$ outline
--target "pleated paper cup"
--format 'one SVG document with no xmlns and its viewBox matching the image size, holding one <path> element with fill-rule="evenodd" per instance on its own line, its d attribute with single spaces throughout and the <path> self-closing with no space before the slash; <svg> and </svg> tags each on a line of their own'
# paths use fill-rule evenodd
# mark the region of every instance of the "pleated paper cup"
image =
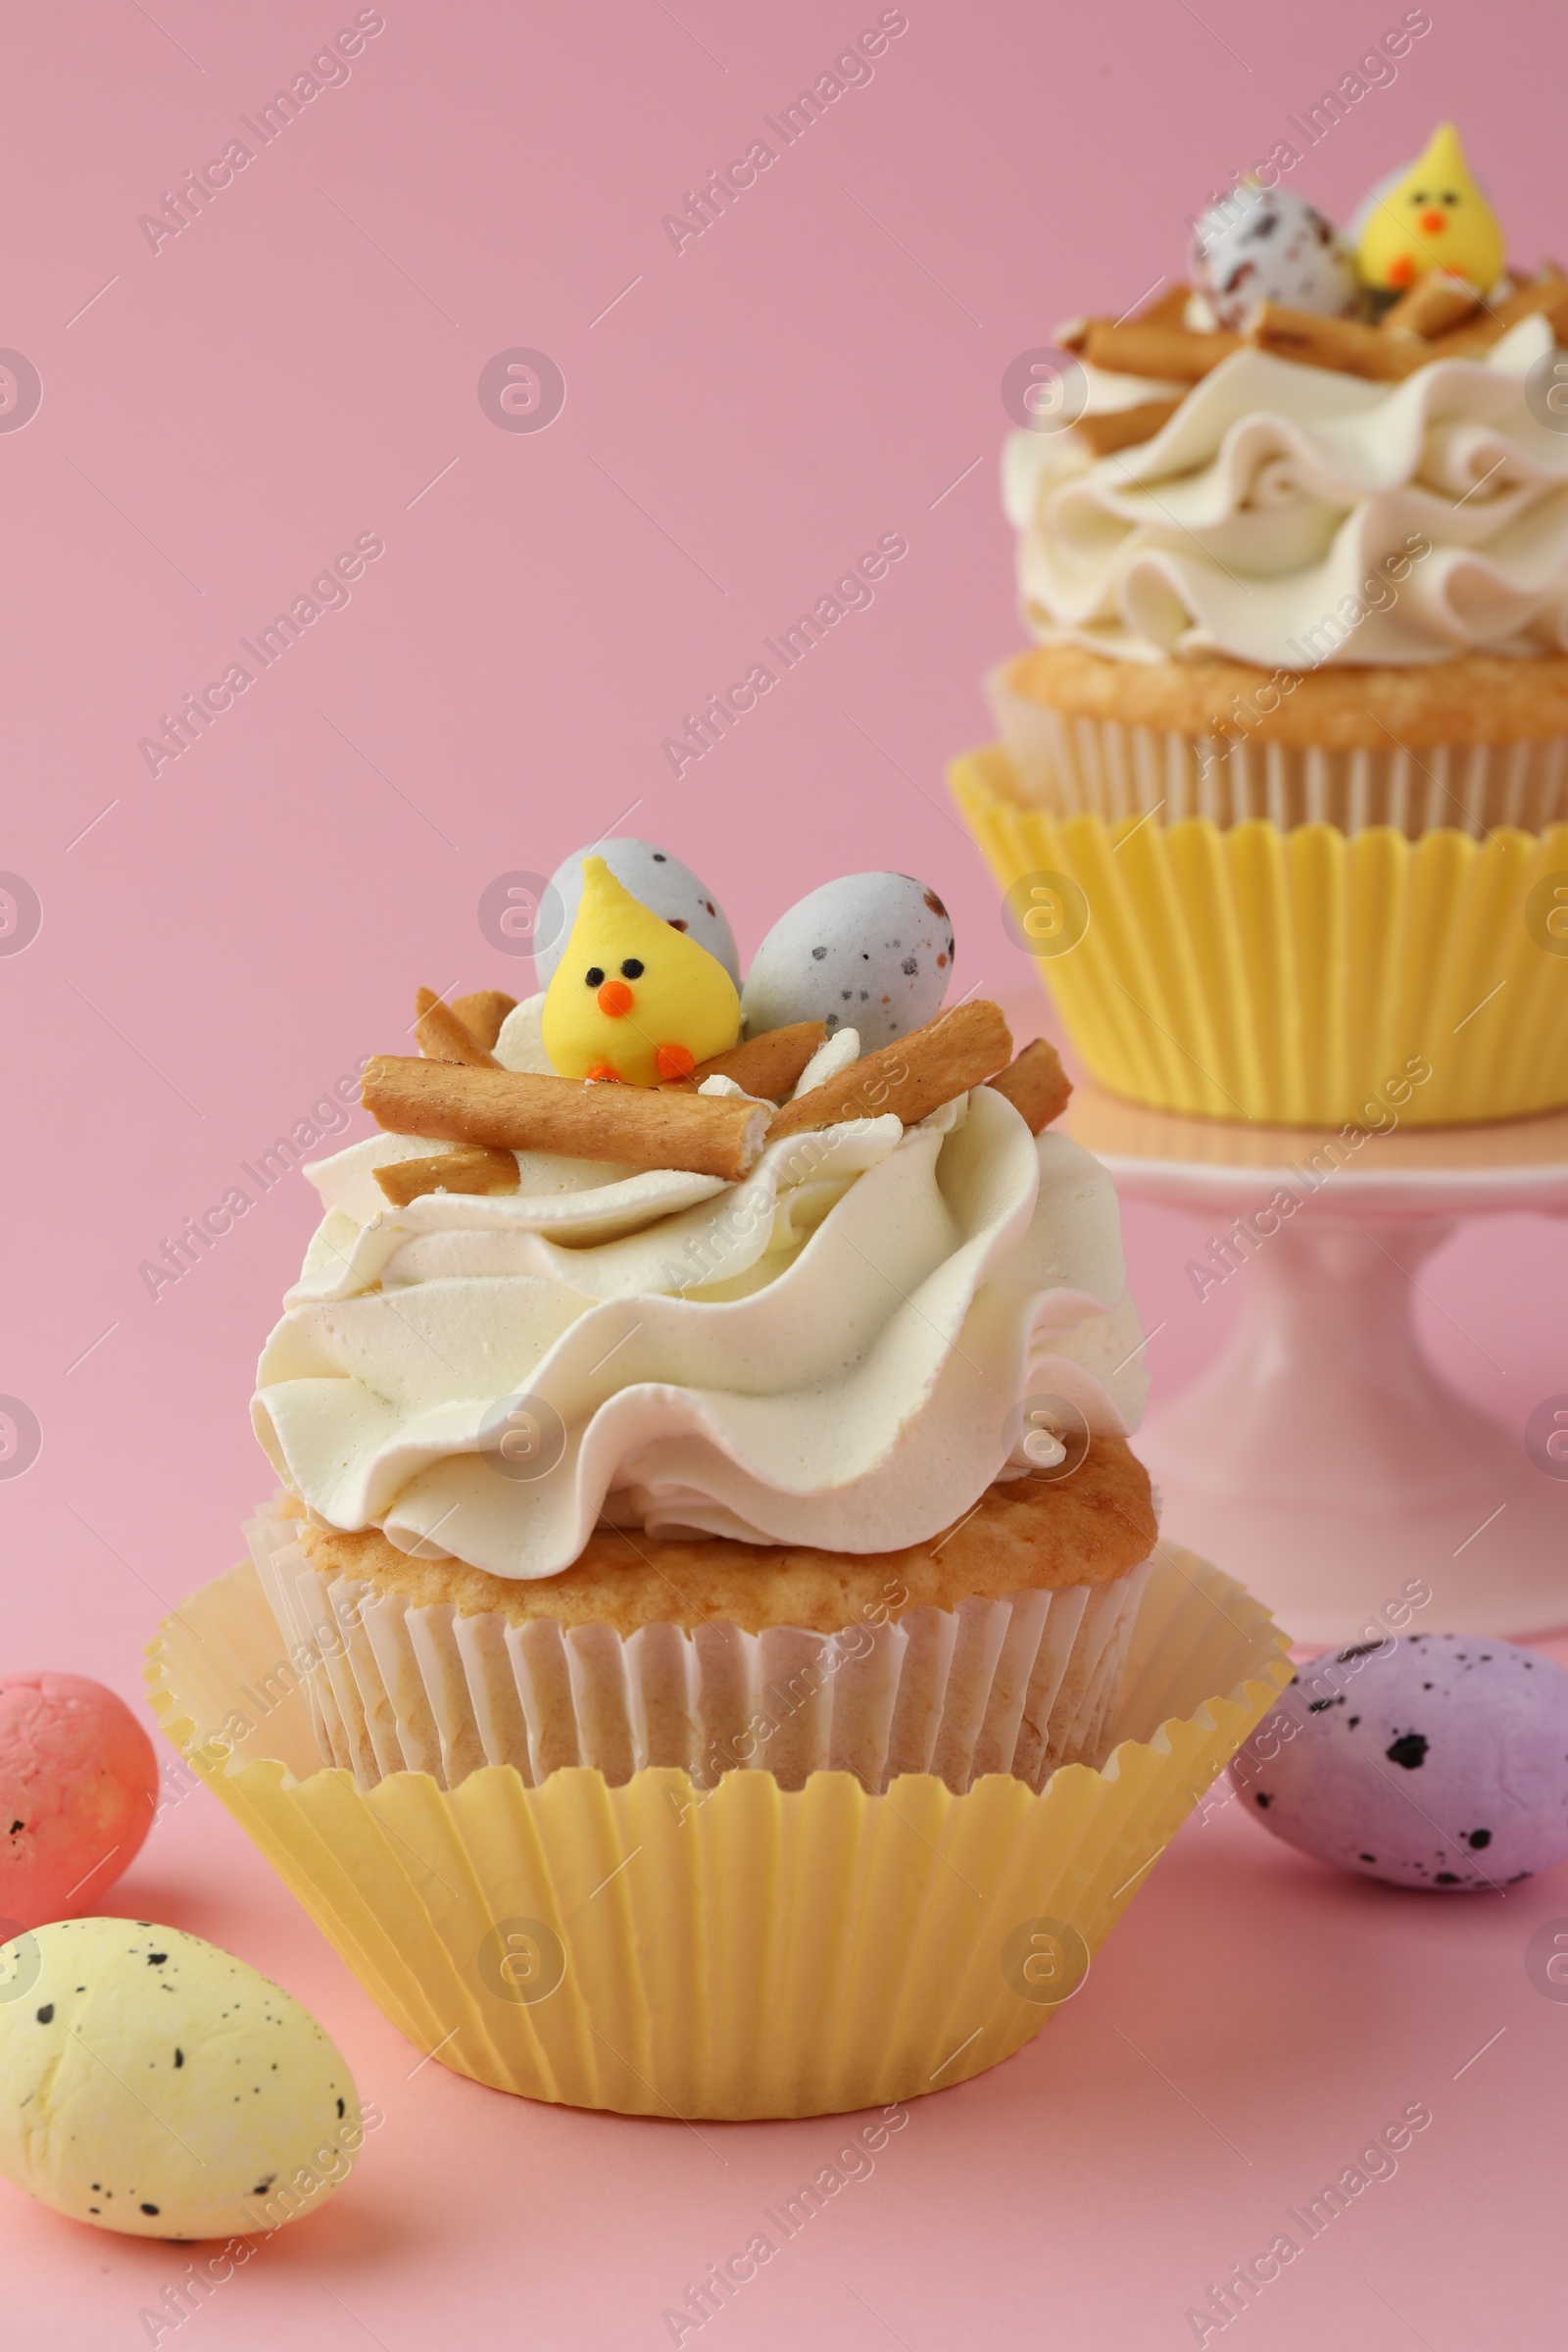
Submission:
<svg viewBox="0 0 1568 2352">
<path fill-rule="evenodd" d="M 245 1529 L 253 1560 L 289 1654 L 317 1655 L 305 1687 L 322 1762 L 349 1767 L 362 1790 L 395 1771 L 427 1771 L 446 1788 L 484 1764 L 514 1766 L 528 1787 L 570 1765 L 591 1766 L 616 1787 L 650 1764 L 679 1766 L 706 1789 L 731 1769 L 768 1770 L 784 1789 L 800 1789 L 815 1770 L 848 1770 L 874 1795 L 902 1773 L 933 1773 L 956 1793 L 988 1771 L 1011 1772 L 1036 1789 L 1063 1762 L 1102 1763 L 1149 1562 L 1108 1582 L 906 1610 L 899 1620 L 823 1634 L 785 1625 L 758 1634 L 710 1620 L 690 1633 L 672 1624 L 649 1624 L 624 1637 L 605 1623 L 564 1628 L 548 1617 L 512 1625 L 498 1612 L 460 1613 L 447 1601 L 414 1605 L 403 1592 L 318 1569 L 299 1536 L 293 1500 L 280 1495 Z"/>
<path fill-rule="evenodd" d="M 1060 816 L 1022 802 L 1006 752 L 991 747 L 960 758 L 950 772 L 955 798 L 1004 895 L 1012 937 L 1030 946 L 1082 1062 L 1103 1087 L 1139 1102 L 1177 1112 L 1288 1125 L 1388 1125 L 1428 1126 L 1512 1118 L 1568 1105 L 1568 822 L 1534 833 L 1506 827 L 1482 840 L 1448 827 L 1410 840 L 1393 827 L 1281 826 L 1257 819 L 1222 827 L 1208 818 Z"/>
<path fill-rule="evenodd" d="M 530 1788 L 514 1766 L 481 1766 L 447 1791 L 428 1771 L 392 1771 L 363 1789 L 346 1767 L 322 1765 L 310 1707 L 252 1561 L 206 1587 L 165 1623 L 149 1651 L 150 1697 L 167 1735 L 259 1846 L 394 2025 L 441 2063 L 492 2086 L 537 2098 L 632 2114 L 725 2119 L 804 2116 L 897 2102 L 963 2081 L 1016 2051 L 1079 1986 L 1100 1944 L 1181 1822 L 1290 1679 L 1284 1637 L 1243 1589 L 1196 1557 L 1162 1545 L 1142 1594 L 1104 1767 L 1063 1766 L 1038 1794 L 1016 1777 L 990 1774 L 956 1796 L 933 1774 L 905 1775 L 874 1796 L 849 1772 L 817 1771 L 795 1792 L 764 1771 L 734 1771 L 706 1792 L 683 1770 L 649 1766 L 615 1788 L 596 1769 L 566 1766 Z"/>
<path fill-rule="evenodd" d="M 1304 824 L 1331 824 L 1349 834 L 1387 824 L 1412 841 L 1437 828 L 1454 828 L 1477 840 L 1507 826 L 1535 833 L 1568 820 L 1568 739 L 1559 734 L 1501 743 L 1408 744 L 1390 735 L 1349 748 L 1132 724 L 1053 706 L 1016 689 L 1010 661 L 989 674 L 985 686 L 1009 759 L 1018 799 L 1058 817 L 1094 813 L 1112 825 L 1124 818 L 1159 815 L 1167 825 L 1197 815 L 1226 827 L 1260 818 L 1288 831 Z"/>
</svg>

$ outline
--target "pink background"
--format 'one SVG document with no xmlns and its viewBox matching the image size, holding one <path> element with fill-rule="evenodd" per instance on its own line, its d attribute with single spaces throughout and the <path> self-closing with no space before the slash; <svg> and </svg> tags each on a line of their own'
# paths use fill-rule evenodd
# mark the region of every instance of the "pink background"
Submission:
<svg viewBox="0 0 1568 2352">
<path fill-rule="evenodd" d="M 300 70 L 354 9 L 75 3 L 10 17 L 3 342 L 38 368 L 42 409 L 1 445 L 7 675 L 3 864 L 40 894 L 42 933 L 0 970 L 9 1128 L 0 1384 L 39 1416 L 42 1456 L 0 1493 L 10 1620 L 5 1664 L 84 1669 L 138 1701 L 138 1649 L 171 1602 L 237 1555 L 237 1523 L 268 1483 L 246 1417 L 253 1360 L 313 1222 L 312 1195 L 291 1176 L 155 1302 L 137 1269 L 364 1054 L 400 1046 L 414 989 L 524 982 L 477 930 L 480 892 L 615 826 L 687 857 L 723 900 L 747 953 L 793 898 L 835 872 L 893 864 L 938 884 L 956 912 L 961 980 L 1014 992 L 1026 977 L 944 792 L 943 760 L 984 733 L 979 675 L 1018 639 L 996 482 L 1004 367 L 1076 308 L 1127 309 L 1183 257 L 1182 220 L 1400 17 L 1396 5 L 936 8 L 921 0 L 862 85 L 678 256 L 660 221 L 877 16 L 875 5 L 415 9 L 395 0 L 352 70 L 155 256 L 137 220 Z M 1070 2009 L 1008 2066 L 914 2108 L 907 2131 L 707 2332 L 741 2347 L 1192 2342 L 1183 2312 L 1411 2100 L 1436 2118 L 1399 2163 L 1247 2314 L 1253 2346 L 1547 2343 L 1568 2013 L 1530 1988 L 1522 1953 L 1534 1926 L 1568 1909 L 1568 1875 L 1450 1903 L 1335 1880 L 1231 1810 L 1183 1832 Z M 689 2130 L 527 2106 L 417 2063 L 211 1798 L 174 1801 L 113 1899 L 242 1952 L 315 2008 L 388 2119 L 331 2208 L 272 2242 L 169 2343 L 415 2348 L 453 2336 L 578 2347 L 667 2342 L 660 2312 L 840 2143 L 833 2122 Z M 1554 8 L 1440 3 L 1432 29 L 1291 179 L 1337 216 L 1455 113 L 1524 263 L 1563 244 L 1560 112 L 1568 24 Z M 1568 1229 L 1501 1218 L 1457 1237 L 1425 1274 L 1422 1328 L 1452 1381 L 1513 1428 L 1567 1380 Z M 84 2233 L 0 2185 L 8 2340 L 68 2352 L 148 2340 L 137 2315 L 181 2275 L 176 2250 Z M 887 530 L 909 554 L 717 750 L 673 779 L 660 743 Z M 136 745 L 364 531 L 386 543 L 352 591 L 155 781 Z M 1137 1207 L 1126 1227 L 1157 1397 L 1209 1361 L 1235 1307 L 1229 1290 L 1199 1305 L 1181 1272 L 1197 1229 Z M 475 396 L 484 363 L 515 345 L 551 354 L 568 394 L 548 432 L 501 432 Z"/>
</svg>

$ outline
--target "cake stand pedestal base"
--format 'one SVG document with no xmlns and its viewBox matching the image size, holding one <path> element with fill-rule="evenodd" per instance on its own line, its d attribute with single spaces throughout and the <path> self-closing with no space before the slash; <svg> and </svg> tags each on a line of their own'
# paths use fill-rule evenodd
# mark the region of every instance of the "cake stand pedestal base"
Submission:
<svg viewBox="0 0 1568 2352">
<path fill-rule="evenodd" d="M 1223 1355 L 1196 1384 L 1146 1422 L 1137 1445 L 1162 1494 L 1168 1533 L 1245 1580 L 1298 1642 L 1319 1647 L 1353 1640 L 1365 1630 L 1409 1621 L 1425 1629 L 1525 1637 L 1568 1624 L 1568 1438 L 1533 1446 L 1452 1391 L 1424 1358 L 1412 1321 L 1422 1263 L 1463 1216 L 1525 1209 L 1568 1214 L 1568 1114 L 1464 1130 L 1396 1131 L 1336 1153 L 1319 1134 L 1194 1121 L 1121 1102 L 1085 1084 L 1063 1124 L 1106 1163 L 1122 1194 L 1195 1211 L 1212 1220 L 1212 1237 L 1189 1267 L 1195 1291 L 1238 1290 L 1240 1317 Z M 1432 1594 L 1404 1619 L 1412 1589 Z"/>
</svg>

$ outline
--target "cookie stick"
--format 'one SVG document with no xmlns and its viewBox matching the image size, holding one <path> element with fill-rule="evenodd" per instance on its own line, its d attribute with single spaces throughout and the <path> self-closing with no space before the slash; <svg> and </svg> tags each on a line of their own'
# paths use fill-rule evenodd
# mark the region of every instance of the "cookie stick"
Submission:
<svg viewBox="0 0 1568 2352">
<path fill-rule="evenodd" d="M 1435 348 L 1418 337 L 1391 334 L 1353 320 L 1334 318 L 1263 301 L 1249 325 L 1247 340 L 1257 349 L 1304 365 L 1348 373 L 1371 381 L 1400 381 L 1433 359 Z"/>
<path fill-rule="evenodd" d="M 1070 429 L 1071 437 L 1081 442 L 1095 459 L 1147 442 L 1162 429 L 1183 403 L 1178 398 L 1137 404 L 1129 409 L 1098 412 L 1081 416 Z"/>
<path fill-rule="evenodd" d="M 1042 1037 L 1024 1048 L 1015 1059 L 987 1083 L 1013 1103 L 1034 1135 L 1040 1134 L 1065 1107 L 1073 1089 L 1054 1047 Z"/>
<path fill-rule="evenodd" d="M 404 1207 L 416 1199 L 439 1191 L 469 1195 L 503 1195 L 519 1191 L 519 1174 L 514 1153 L 478 1147 L 458 1147 L 437 1155 L 407 1159 L 377 1167 L 374 1172 L 379 1188 L 392 1204 Z"/>
<path fill-rule="evenodd" d="M 1138 312 L 1115 319 L 1105 315 L 1079 316 L 1058 324 L 1054 332 L 1054 342 L 1062 349 L 1079 356 L 1083 355 L 1091 331 L 1131 323 L 1146 326 L 1185 326 L 1191 291 L 1186 282 L 1178 282 Z"/>
<path fill-rule="evenodd" d="M 1478 290 L 1464 280 L 1434 270 L 1406 290 L 1377 323 L 1382 334 L 1415 335 L 1427 340 L 1449 331 L 1474 315 L 1482 303 Z"/>
<path fill-rule="evenodd" d="M 423 1056 L 434 1060 L 496 1069 L 501 1066 L 456 1011 L 429 989 L 421 986 L 416 992 L 416 1035 Z"/>
<path fill-rule="evenodd" d="M 810 1058 L 827 1035 L 824 1022 L 808 1020 L 764 1032 L 696 1066 L 685 1078 L 666 1082 L 669 1089 L 695 1093 L 705 1079 L 716 1075 L 730 1077 L 751 1096 L 777 1102 L 792 1091 Z"/>
<path fill-rule="evenodd" d="M 516 1000 L 501 991 L 487 989 L 474 992 L 453 1000 L 451 1008 L 482 1046 L 493 1053 L 506 1017 L 515 1008 Z"/>
<path fill-rule="evenodd" d="M 1134 320 L 1119 325 L 1091 320 L 1084 334 L 1082 357 L 1092 365 L 1111 371 L 1194 383 L 1244 345 L 1241 337 L 1225 332 L 1199 332 L 1179 324 Z"/>
<path fill-rule="evenodd" d="M 519 1180 L 514 1154 L 480 1148 L 458 1149 L 441 1155 L 399 1162 L 373 1170 L 379 1188 L 394 1205 L 404 1206 L 416 1198 L 439 1190 L 471 1194 L 498 1194 L 517 1191 Z M 416 991 L 416 1035 L 426 1058 L 494 1068 L 500 1066 L 456 1010 L 423 986 Z"/>
<path fill-rule="evenodd" d="M 1568 340 L 1568 284 L 1553 266 L 1546 266 L 1540 273 L 1498 304 L 1486 306 L 1481 318 L 1469 320 L 1431 341 L 1429 357 L 1474 357 L 1491 348 L 1512 327 L 1526 318 L 1540 313 L 1547 318 L 1559 346 Z"/>
<path fill-rule="evenodd" d="M 750 1171 L 766 1136 L 768 1109 L 745 1099 L 719 1099 L 619 1084 L 584 1082 L 414 1058 L 378 1055 L 368 1063 L 362 1079 L 362 1102 L 387 1131 L 502 1151 L 542 1151 L 643 1170 L 682 1169 L 736 1182 Z"/>
<path fill-rule="evenodd" d="M 1136 313 L 1130 322 L 1146 325 L 1184 325 L 1191 293 L 1189 286 L 1180 280 L 1158 295 L 1142 310 Z"/>
<path fill-rule="evenodd" d="M 927 1025 L 863 1057 L 776 1114 L 768 1141 L 849 1120 L 893 1112 L 907 1126 L 996 1074 L 1011 1059 L 1011 1038 L 999 1005 L 984 1000 L 958 1006 Z"/>
</svg>

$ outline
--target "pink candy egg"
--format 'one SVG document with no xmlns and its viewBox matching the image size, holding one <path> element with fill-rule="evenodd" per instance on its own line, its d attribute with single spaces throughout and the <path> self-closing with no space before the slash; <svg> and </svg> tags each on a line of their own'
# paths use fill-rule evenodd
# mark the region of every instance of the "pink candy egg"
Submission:
<svg viewBox="0 0 1568 2352">
<path fill-rule="evenodd" d="M 1249 1811 L 1275 1835 L 1323 1861 L 1402 1886 L 1447 1890 L 1496 1888 L 1568 1860 L 1568 1676 L 1548 1657 L 1494 1637 L 1415 1634 L 1324 1654 L 1305 1664 L 1237 1756 L 1231 1777 Z"/>
<path fill-rule="evenodd" d="M 69 1673 L 32 1672 L 0 1675 L 0 1936 L 90 1911 L 138 1851 L 158 1804 L 158 1764 L 150 1740 L 124 1703 L 105 1686 Z"/>
</svg>

